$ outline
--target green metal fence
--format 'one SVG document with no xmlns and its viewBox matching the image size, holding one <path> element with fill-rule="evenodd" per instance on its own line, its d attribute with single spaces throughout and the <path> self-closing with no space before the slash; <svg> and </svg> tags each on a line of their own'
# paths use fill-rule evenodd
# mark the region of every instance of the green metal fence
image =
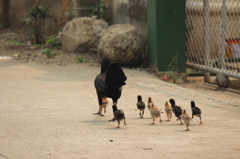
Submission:
<svg viewBox="0 0 240 159">
<path fill-rule="evenodd" d="M 186 72 L 186 36 L 185 32 L 186 28 L 185 23 L 186 14 L 185 9 L 185 1 L 179 0 L 148 0 L 148 4 L 147 8 L 148 12 L 148 45 L 149 57 L 151 65 L 156 66 L 159 71 L 169 71 Z"/>
</svg>

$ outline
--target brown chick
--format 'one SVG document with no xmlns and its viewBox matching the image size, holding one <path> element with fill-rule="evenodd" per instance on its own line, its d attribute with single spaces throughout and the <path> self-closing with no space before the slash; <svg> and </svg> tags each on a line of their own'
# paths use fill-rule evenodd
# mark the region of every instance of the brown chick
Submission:
<svg viewBox="0 0 240 159">
<path fill-rule="evenodd" d="M 153 122 L 149 124 L 156 124 L 154 122 L 156 117 L 157 119 L 159 116 L 160 120 L 159 119 L 160 125 L 162 121 L 161 118 L 161 108 L 160 110 L 156 107 L 155 107 L 150 110 L 151 117 L 152 115 Z"/>
<path fill-rule="evenodd" d="M 155 107 L 156 107 L 155 103 L 153 102 L 152 101 L 151 97 L 149 97 L 148 99 L 148 103 L 147 107 L 148 105 L 148 110 L 150 110 Z"/>
<path fill-rule="evenodd" d="M 186 126 L 187 128 L 188 129 L 185 131 L 190 131 L 188 127 L 190 126 L 190 122 L 191 118 L 189 114 L 188 115 L 185 109 L 183 109 L 183 114 L 182 112 L 181 118 Z"/>
<path fill-rule="evenodd" d="M 167 121 L 171 121 L 170 120 L 172 116 L 172 108 L 166 100 L 165 105 L 165 112 L 167 116 L 168 120 L 167 118 Z"/>
<path fill-rule="evenodd" d="M 117 106 L 115 105 L 112 106 L 112 107 L 114 115 L 114 119 L 118 121 L 118 127 L 115 128 L 120 128 L 120 121 L 123 120 L 124 120 L 124 124 L 126 127 L 125 117 L 124 112 L 122 110 L 118 110 Z"/>
<path fill-rule="evenodd" d="M 157 119 L 159 116 L 160 120 L 159 119 L 160 125 L 162 121 L 161 118 L 161 110 L 159 110 L 156 106 L 154 102 L 153 104 L 151 97 L 149 97 L 148 102 L 148 108 L 150 111 L 151 117 L 152 115 L 153 122 L 149 124 L 156 124 L 154 122 L 156 117 Z"/>
</svg>

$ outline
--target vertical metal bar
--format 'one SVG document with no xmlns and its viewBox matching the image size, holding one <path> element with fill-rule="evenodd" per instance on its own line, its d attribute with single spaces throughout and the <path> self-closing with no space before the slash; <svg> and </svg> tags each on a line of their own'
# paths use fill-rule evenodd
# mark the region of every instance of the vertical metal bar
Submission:
<svg viewBox="0 0 240 159">
<path fill-rule="evenodd" d="M 221 31 L 222 29 L 221 40 L 221 67 L 222 69 L 226 69 L 225 60 L 225 49 L 226 45 L 225 47 L 226 33 L 226 11 L 227 9 L 226 4 L 226 0 L 222 0 L 222 26 Z"/>
<path fill-rule="evenodd" d="M 209 66 L 210 53 L 209 44 L 210 46 L 209 41 L 210 37 L 209 32 L 209 16 L 210 18 L 209 10 L 209 0 L 204 0 L 204 9 L 203 7 L 204 11 L 204 44 L 205 60 L 205 65 L 208 66 Z M 205 72 L 204 75 L 204 82 L 209 83 L 210 83 L 210 74 L 209 72 Z"/>
</svg>

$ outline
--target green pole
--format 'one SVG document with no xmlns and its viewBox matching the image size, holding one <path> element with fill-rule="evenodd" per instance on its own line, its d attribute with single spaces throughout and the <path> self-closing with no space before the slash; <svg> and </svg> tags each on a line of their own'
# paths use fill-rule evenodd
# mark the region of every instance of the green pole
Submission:
<svg viewBox="0 0 240 159">
<path fill-rule="evenodd" d="M 159 71 L 167 71 L 186 72 L 186 31 L 185 20 L 186 16 L 185 5 L 185 0 L 148 0 L 148 14 L 147 19 L 148 17 L 148 41 L 149 55 L 150 65 L 157 67 Z"/>
</svg>

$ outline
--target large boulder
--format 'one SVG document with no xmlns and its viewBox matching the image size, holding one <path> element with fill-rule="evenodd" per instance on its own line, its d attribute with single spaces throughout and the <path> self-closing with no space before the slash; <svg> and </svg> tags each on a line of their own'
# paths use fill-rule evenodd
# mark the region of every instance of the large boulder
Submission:
<svg viewBox="0 0 240 159">
<path fill-rule="evenodd" d="M 81 18 L 77 18 L 73 20 L 68 22 L 64 27 L 62 32 L 61 39 L 63 49 L 68 52 L 82 52 L 87 51 L 91 48 L 97 49 L 100 37 L 102 36 L 104 31 L 108 28 L 108 24 L 105 21 L 97 19 L 87 17 L 83 17 Z"/>
<path fill-rule="evenodd" d="M 98 49 L 99 60 L 100 58 L 101 60 L 104 56 L 108 56 L 112 62 L 116 62 L 121 65 L 126 66 L 133 66 L 139 64 L 143 51 L 142 39 L 139 35 L 136 27 L 130 24 L 116 24 L 111 26 L 104 32 L 104 33 L 99 42 Z"/>
</svg>

